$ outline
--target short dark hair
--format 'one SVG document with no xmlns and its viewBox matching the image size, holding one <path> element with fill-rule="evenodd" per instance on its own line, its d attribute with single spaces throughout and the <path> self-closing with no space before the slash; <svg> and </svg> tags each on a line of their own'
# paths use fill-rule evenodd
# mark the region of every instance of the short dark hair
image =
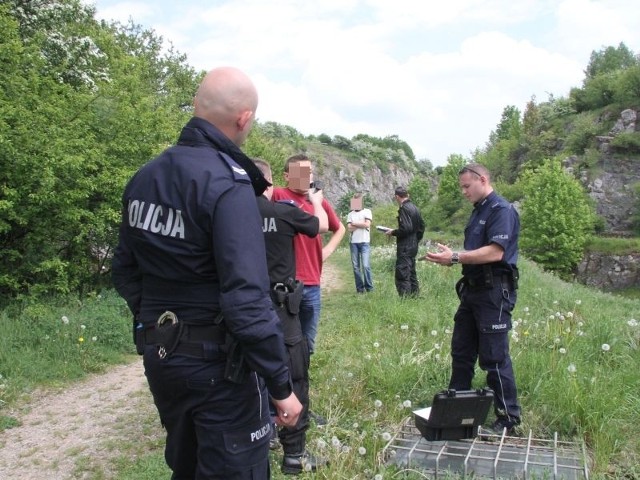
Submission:
<svg viewBox="0 0 640 480">
<path fill-rule="evenodd" d="M 304 161 L 311 161 L 309 157 L 307 155 L 303 154 L 297 154 L 292 156 L 287 159 L 284 165 L 284 172 L 289 172 L 289 170 L 290 164 L 294 163 L 298 163 Z"/>
<path fill-rule="evenodd" d="M 401 198 L 405 198 L 408 197 L 408 193 L 407 189 L 403 186 L 400 186 L 395 189 L 395 195 L 401 197 Z"/>
<path fill-rule="evenodd" d="M 490 173 L 488 169 L 484 166 L 478 163 L 470 163 L 465 165 L 460 169 L 459 174 L 460 176 L 466 172 L 471 172 L 479 177 L 484 176 L 488 180 L 490 180 Z"/>
</svg>

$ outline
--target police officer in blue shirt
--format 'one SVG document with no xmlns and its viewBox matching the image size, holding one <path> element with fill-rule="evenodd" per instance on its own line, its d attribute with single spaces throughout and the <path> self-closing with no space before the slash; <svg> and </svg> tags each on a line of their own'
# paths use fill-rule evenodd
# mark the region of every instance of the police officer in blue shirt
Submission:
<svg viewBox="0 0 640 480">
<path fill-rule="evenodd" d="M 462 264 L 462 278 L 456 286 L 460 304 L 454 318 L 455 322 L 451 345 L 452 371 L 449 389 L 466 390 L 471 388 L 476 360 L 487 373 L 487 384 L 494 392 L 496 420 L 492 426 L 498 432 L 512 433 L 520 422 L 521 409 L 518 403 L 516 384 L 509 351 L 509 331 L 511 327 L 511 314 L 516 302 L 518 277 L 517 261 L 520 224 L 518 213 L 512 205 L 494 191 L 490 181 L 490 172 L 483 166 L 474 162 L 462 168 L 459 174 L 459 183 L 464 196 L 474 204 L 474 209 L 465 230 L 464 251 L 455 252 L 445 245 L 438 244 L 438 253 L 427 253 L 423 259 L 444 265 Z"/>
<path fill-rule="evenodd" d="M 264 243 L 256 197 L 269 185 L 255 165 L 239 149 L 251 129 L 259 97 L 252 82 L 243 72 L 229 66 L 211 70 L 204 78 L 194 98 L 194 117 L 185 125 L 176 144 L 142 167 L 127 184 L 123 196 L 123 211 L 119 242 L 113 257 L 113 282 L 133 313 L 136 346 L 143 359 L 150 390 L 167 434 L 165 460 L 173 472 L 172 479 L 252 479 L 269 477 L 269 441 L 272 426 L 267 396 L 271 395 L 278 425 L 294 426 L 303 408 L 292 390 L 282 330 L 271 301 Z"/>
</svg>

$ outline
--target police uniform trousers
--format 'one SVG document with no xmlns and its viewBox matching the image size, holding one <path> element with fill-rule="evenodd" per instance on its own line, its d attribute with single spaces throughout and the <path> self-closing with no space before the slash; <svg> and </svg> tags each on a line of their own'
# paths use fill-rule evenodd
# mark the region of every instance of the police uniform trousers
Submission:
<svg viewBox="0 0 640 480">
<path fill-rule="evenodd" d="M 171 479 L 176 480 L 232 479 L 241 480 L 269 478 L 268 452 L 272 426 L 269 413 L 268 396 L 264 381 L 254 372 L 249 373 L 243 383 L 234 383 L 224 380 L 225 354 L 214 355 L 209 359 L 174 353 L 163 359 L 159 356 L 157 346 L 147 345 L 144 351 L 144 362 L 145 372 L 161 421 L 167 432 L 165 455 L 166 462 L 173 472 Z M 220 348 L 214 344 L 210 344 L 211 349 Z"/>
<path fill-rule="evenodd" d="M 416 271 L 416 257 L 418 250 L 418 245 L 416 243 L 407 245 L 401 244 L 397 245 L 397 252 L 395 270 L 395 283 L 397 291 L 400 296 L 411 295 L 417 295 L 419 292 L 419 286 Z"/>
<path fill-rule="evenodd" d="M 310 357 L 308 340 L 303 334 L 298 314 L 291 314 L 284 303 L 279 305 L 274 302 L 274 308 L 280 319 L 283 328 L 290 373 L 293 386 L 293 390 L 303 407 L 297 424 L 293 427 L 280 427 L 277 433 L 285 454 L 298 454 L 304 452 L 306 445 L 306 432 L 309 426 L 309 375 Z"/>
<path fill-rule="evenodd" d="M 475 364 L 477 359 L 481 369 L 487 372 L 486 385 L 494 391 L 494 404 L 496 415 L 520 418 L 520 407 L 517 400 L 517 389 L 509 349 L 509 331 L 511 327 L 511 314 L 516 302 L 516 291 L 510 283 L 502 282 L 499 277 L 495 277 L 494 285 L 490 287 L 470 287 L 459 283 L 457 289 L 461 302 L 454 318 L 455 323 L 451 342 L 452 372 L 449 388 L 459 390 L 471 390 Z"/>
</svg>

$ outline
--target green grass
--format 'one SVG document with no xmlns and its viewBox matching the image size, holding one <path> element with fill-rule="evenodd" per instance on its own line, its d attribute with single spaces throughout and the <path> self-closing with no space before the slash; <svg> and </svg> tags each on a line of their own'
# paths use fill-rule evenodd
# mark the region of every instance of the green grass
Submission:
<svg viewBox="0 0 640 480">
<path fill-rule="evenodd" d="M 316 350 L 312 358 L 311 383 L 312 409 L 330 419 L 328 426 L 308 430 L 309 449 L 330 459 L 331 465 L 309 478 L 347 479 L 396 478 L 424 478 L 420 473 L 398 472 L 396 467 L 385 465 L 381 456 L 388 438 L 411 413 L 412 409 L 430 404 L 433 394 L 447 386 L 450 369 L 450 337 L 457 300 L 453 288 L 460 270 L 419 262 L 420 298 L 411 300 L 397 298 L 393 281 L 394 247 L 377 247 L 372 257 L 375 291 L 365 295 L 356 295 L 347 250 L 341 247 L 329 261 L 339 271 L 340 281 L 323 293 L 323 310 Z M 519 296 L 514 315 L 511 348 L 523 412 L 523 428 L 542 438 L 558 433 L 561 440 L 585 442 L 592 459 L 591 478 L 637 478 L 640 474 L 640 442 L 636 427 L 640 414 L 640 300 L 603 293 L 559 280 L 527 261 L 522 261 Z M 89 299 L 81 304 L 25 308 L 1 314 L 0 320 L 12 326 L 0 341 L 0 372 L 4 385 L 0 399 L 12 403 L 21 401 L 18 393 L 53 377 L 57 383 L 80 377 L 84 368 L 95 371 L 116 360 L 122 351 L 129 351 L 128 315 L 117 298 L 108 294 L 102 299 Z M 96 467 L 87 467 L 93 479 L 110 478 L 154 479 L 169 477 L 163 458 L 163 440 L 154 408 L 147 408 L 124 440 L 108 450 L 114 458 L 108 474 Z M 91 339 L 87 330 L 102 328 L 99 338 L 114 330 L 109 348 L 92 343 L 99 360 L 88 361 L 77 338 L 80 333 Z M 57 371 L 48 375 L 28 365 L 33 356 L 12 356 L 26 345 L 35 350 L 37 343 L 50 361 Z M 287 478 L 279 472 L 280 453 L 272 454 L 272 478 Z M 484 373 L 478 370 L 474 386 L 484 386 Z M 66 314 L 70 321 L 62 327 L 60 318 Z M 49 341 L 42 341 L 42 332 L 48 332 Z"/>
</svg>

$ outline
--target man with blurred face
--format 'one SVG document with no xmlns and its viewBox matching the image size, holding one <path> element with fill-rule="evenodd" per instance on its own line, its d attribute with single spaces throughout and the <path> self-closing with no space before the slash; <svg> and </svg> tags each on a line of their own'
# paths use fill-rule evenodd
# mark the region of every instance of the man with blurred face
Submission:
<svg viewBox="0 0 640 480">
<path fill-rule="evenodd" d="M 320 287 L 323 262 L 331 255 L 338 246 L 347 231 L 329 202 L 324 198 L 321 205 L 328 215 L 330 239 L 323 247 L 322 237 L 311 238 L 297 234 L 294 240 L 294 248 L 296 256 L 296 278 L 304 283 L 303 297 L 299 314 L 303 332 L 308 339 L 310 350 L 313 354 L 320 316 L 321 302 Z M 313 214 L 313 206 L 308 197 L 313 179 L 313 169 L 310 159 L 304 155 L 296 155 L 289 158 L 285 163 L 284 179 L 287 184 L 286 188 L 275 188 L 273 195 L 273 200 L 293 200 L 301 209 Z"/>
</svg>

